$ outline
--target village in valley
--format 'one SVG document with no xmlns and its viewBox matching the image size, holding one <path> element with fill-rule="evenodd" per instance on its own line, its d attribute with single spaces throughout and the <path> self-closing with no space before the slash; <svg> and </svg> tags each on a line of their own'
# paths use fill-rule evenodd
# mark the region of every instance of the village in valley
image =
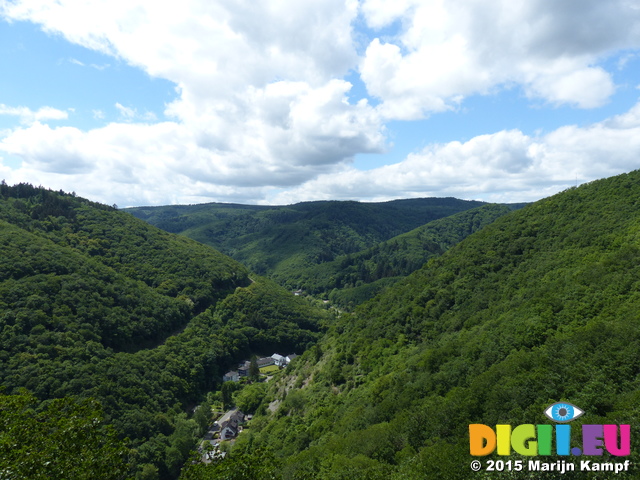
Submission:
<svg viewBox="0 0 640 480">
<path fill-rule="evenodd" d="M 221 446 L 222 442 L 227 442 L 231 445 L 242 430 L 244 425 L 253 418 L 251 414 L 245 414 L 237 408 L 231 408 L 224 412 L 220 412 L 216 415 L 220 415 L 213 423 L 206 434 L 199 449 L 202 455 L 201 459 L 202 463 L 209 463 L 213 460 L 225 458 L 227 452 L 225 448 Z M 246 382 L 259 380 L 269 381 L 273 374 L 287 367 L 292 360 L 298 356 L 296 354 L 282 355 L 275 353 L 269 357 L 258 358 L 254 357 L 239 364 L 237 369 L 225 373 L 222 378 L 223 385 L 228 382 Z"/>
</svg>

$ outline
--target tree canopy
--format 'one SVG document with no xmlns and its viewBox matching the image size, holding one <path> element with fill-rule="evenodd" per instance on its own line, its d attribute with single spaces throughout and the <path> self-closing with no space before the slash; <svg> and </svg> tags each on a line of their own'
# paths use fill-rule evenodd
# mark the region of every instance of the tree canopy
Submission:
<svg viewBox="0 0 640 480">
<path fill-rule="evenodd" d="M 375 203 L 363 203 L 351 201 L 306 202 L 287 206 L 258 206 L 210 203 L 212 204 L 153 207 L 139 207 L 126 210 L 137 217 L 169 232 L 181 234 L 213 247 L 241 262 L 255 272 L 270 277 L 280 284 L 297 288 L 296 283 L 289 279 L 297 276 L 302 269 L 333 260 L 338 256 L 355 253 L 423 225 L 431 221 L 483 205 L 483 202 L 461 200 L 453 198 L 424 198 Z"/>
<path fill-rule="evenodd" d="M 9 478 L 19 480 L 48 480 L 53 478 L 64 479 L 93 480 L 97 478 L 108 480 L 123 480 L 131 477 L 133 452 L 128 449 L 125 442 L 118 438 L 114 429 L 105 424 L 100 405 L 91 400 L 58 399 L 41 403 L 28 392 L 16 395 L 0 395 L 0 478 Z"/>
<path fill-rule="evenodd" d="M 580 407 L 586 414 L 571 423 L 578 437 L 581 424 L 630 424 L 634 436 L 638 430 L 640 387 L 640 254 L 637 239 L 640 222 L 640 171 L 574 188 L 498 218 L 350 314 L 344 314 L 320 342 L 298 359 L 286 376 L 268 391 L 278 408 L 255 417 L 249 432 L 239 439 L 233 452 L 246 453 L 256 448 L 264 449 L 282 464 L 280 479 L 446 478 L 451 479 L 485 478 L 490 473 L 469 471 L 468 425 L 472 423 L 515 425 L 549 423 L 543 413 L 547 406 L 562 399 Z M 551 473 L 544 478 L 600 478 L 596 472 Z M 530 478 L 530 471 L 495 472 L 490 478 Z M 618 478 L 635 478 L 637 472 L 618 473 Z M 632 450 L 631 463 L 638 461 L 638 453 Z M 551 455 L 547 460 L 565 459 Z"/>
<path fill-rule="evenodd" d="M 122 439 L 127 437 L 137 453 L 133 460 L 136 472 L 164 479 L 175 478 L 198 440 L 199 428 L 189 413 L 220 385 L 223 372 L 252 353 L 264 354 L 279 350 L 300 353 L 315 342 L 328 321 L 328 313 L 293 295 L 267 279 L 251 276 L 245 267 L 216 251 L 187 238 L 166 233 L 126 213 L 71 195 L 22 184 L 10 187 L 3 183 L 0 187 L 0 299 L 0 384 L 6 394 L 16 394 L 26 387 L 40 402 L 65 398 L 96 399 L 104 410 L 104 417 Z"/>
</svg>

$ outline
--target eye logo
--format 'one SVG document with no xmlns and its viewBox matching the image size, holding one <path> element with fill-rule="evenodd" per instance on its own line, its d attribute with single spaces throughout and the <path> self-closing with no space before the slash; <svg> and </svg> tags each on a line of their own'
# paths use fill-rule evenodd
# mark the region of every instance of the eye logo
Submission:
<svg viewBox="0 0 640 480">
<path fill-rule="evenodd" d="M 559 402 L 549 406 L 544 412 L 547 417 L 556 422 L 561 423 L 565 423 L 574 420 L 584 414 L 584 411 L 572 404 L 565 402 Z"/>
</svg>

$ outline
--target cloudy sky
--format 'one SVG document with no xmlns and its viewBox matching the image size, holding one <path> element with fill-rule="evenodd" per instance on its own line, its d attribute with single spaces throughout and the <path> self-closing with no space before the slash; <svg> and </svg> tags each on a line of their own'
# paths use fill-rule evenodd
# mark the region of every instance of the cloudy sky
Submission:
<svg viewBox="0 0 640 480">
<path fill-rule="evenodd" d="M 328 199 L 382 200 L 411 197 L 444 196 L 502 202 L 533 201 L 575 185 L 640 168 L 640 4 L 634 0 L 263 0 L 184 0 L 178 3 L 155 0 L 0 0 L 0 177 L 11 184 L 23 181 L 76 193 L 97 201 L 124 206 L 212 202 L 287 204 L 305 200 Z"/>
</svg>

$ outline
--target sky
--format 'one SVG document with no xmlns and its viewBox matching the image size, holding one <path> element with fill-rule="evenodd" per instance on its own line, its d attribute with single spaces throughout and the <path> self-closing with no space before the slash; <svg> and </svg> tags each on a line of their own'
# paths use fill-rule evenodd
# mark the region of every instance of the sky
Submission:
<svg viewBox="0 0 640 480">
<path fill-rule="evenodd" d="M 287 204 L 311 200 L 383 201 L 397 198 L 450 197 L 498 202 L 531 202 L 580 184 L 640 168 L 640 3 L 634 0 L 351 0 L 184 0 L 178 3 L 159 0 L 0 0 L 0 178 L 11 184 L 25 182 L 70 192 L 110 205 L 129 206 L 226 202 L 250 204 Z"/>
</svg>

